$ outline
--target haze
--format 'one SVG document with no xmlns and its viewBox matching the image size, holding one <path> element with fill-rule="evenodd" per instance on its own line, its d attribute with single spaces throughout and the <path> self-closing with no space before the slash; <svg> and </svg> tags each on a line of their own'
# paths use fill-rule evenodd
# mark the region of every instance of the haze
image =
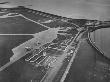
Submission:
<svg viewBox="0 0 110 82">
<path fill-rule="evenodd" d="M 85 18 L 92 19 L 105 20 L 109 20 L 110 18 L 110 0 L 1 0 L 1 2 L 7 1 L 11 2 L 7 5 L 23 5 L 35 9 L 51 13 L 67 17 L 76 18 Z M 33 6 L 28 6 L 28 5 L 32 5 Z"/>
</svg>

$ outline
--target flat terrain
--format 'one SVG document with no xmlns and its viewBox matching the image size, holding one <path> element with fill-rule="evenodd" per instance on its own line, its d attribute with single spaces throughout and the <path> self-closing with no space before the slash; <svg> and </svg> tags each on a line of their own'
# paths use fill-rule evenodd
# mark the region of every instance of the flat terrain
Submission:
<svg viewBox="0 0 110 82">
<path fill-rule="evenodd" d="M 65 80 L 65 82 L 109 82 L 110 80 L 110 73 L 109 75 L 110 69 L 110 64 L 108 60 L 104 59 L 104 57 L 100 55 L 97 51 L 88 44 L 87 40 L 84 40 L 81 44 L 77 54 L 76 55 L 76 56 L 67 76 Z M 28 63 L 24 61 L 24 57 L 22 58 L 8 67 L 4 70 L 0 72 L 0 82 L 30 82 L 32 78 L 33 79 L 36 80 L 39 82 L 41 82 L 40 81 L 42 77 L 38 77 L 44 75 L 46 71 L 42 66 L 37 68 L 36 68 Z M 34 34 L 45 30 L 47 29 L 42 26 L 32 22 L 21 17 L 12 17 L 10 18 L 1 18 L 0 21 L 0 34 Z M 5 64 L 5 63 L 9 61 L 9 59 L 13 54 L 11 50 L 12 49 L 26 41 L 32 38 L 33 38 L 33 36 L 27 35 L 21 35 L 23 36 L 17 35 L 0 35 L 0 64 L 1 66 Z M 47 26 L 51 26 L 51 23 L 50 25 L 48 24 Z M 71 22 L 73 22 L 72 20 Z"/>
<path fill-rule="evenodd" d="M 22 17 L 18 16 L 20 17 L 14 17 L 4 18 L 0 18 L 0 34 L 34 34 L 44 30 L 46 30 L 46 28 L 42 26 L 27 20 Z"/>
<path fill-rule="evenodd" d="M 81 43 L 80 47 L 76 56 L 74 62 L 73 62 L 68 74 L 65 80 L 65 82 L 109 82 L 110 80 L 109 72 L 110 66 L 110 62 L 105 59 L 98 53 L 88 44 L 86 40 L 85 41 Z"/>
<path fill-rule="evenodd" d="M 12 52 L 12 49 L 18 46 L 28 40 L 34 37 L 30 35 L 31 36 L 27 35 L 22 36 L 24 35 L 0 35 L 0 67 L 5 64 L 7 63 L 5 62 L 8 62 L 10 57 L 15 54 Z"/>
</svg>

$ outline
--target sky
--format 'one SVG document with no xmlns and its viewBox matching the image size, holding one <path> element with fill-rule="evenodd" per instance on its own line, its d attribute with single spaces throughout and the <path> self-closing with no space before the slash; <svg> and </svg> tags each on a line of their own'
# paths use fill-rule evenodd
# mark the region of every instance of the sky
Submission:
<svg viewBox="0 0 110 82">
<path fill-rule="evenodd" d="M 75 18 L 85 18 L 90 19 L 105 20 L 109 20 L 110 18 L 110 0 L 0 0 L 0 2 L 9 1 L 10 3 L 6 5 L 16 6 L 21 5 L 31 8 L 38 10 L 39 10 L 50 13 L 55 14 L 66 17 Z M 25 6 L 27 5 L 33 5 L 31 6 Z"/>
</svg>

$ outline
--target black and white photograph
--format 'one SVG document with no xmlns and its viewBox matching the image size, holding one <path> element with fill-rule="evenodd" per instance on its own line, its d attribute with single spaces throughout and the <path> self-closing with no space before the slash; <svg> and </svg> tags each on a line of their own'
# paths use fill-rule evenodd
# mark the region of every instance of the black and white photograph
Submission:
<svg viewBox="0 0 110 82">
<path fill-rule="evenodd" d="M 0 0 L 0 82 L 110 82 L 110 0 Z"/>
</svg>

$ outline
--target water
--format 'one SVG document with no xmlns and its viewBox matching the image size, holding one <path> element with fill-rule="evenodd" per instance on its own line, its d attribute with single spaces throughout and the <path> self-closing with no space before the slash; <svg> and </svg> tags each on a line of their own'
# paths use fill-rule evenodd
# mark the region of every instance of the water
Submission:
<svg viewBox="0 0 110 82">
<path fill-rule="evenodd" d="M 30 36 L 26 35 L 28 36 L 24 35 L 26 36 L 20 35 L 22 36 L 18 35 L 20 36 L 14 35 L 10 36 L 12 35 L 0 35 L 0 64 L 1 66 L 5 64 L 5 63 L 9 61 L 9 59 L 13 54 L 12 49 L 18 46 L 24 42 L 32 38 L 34 37 L 32 36 Z"/>
<path fill-rule="evenodd" d="M 91 37 L 92 41 L 94 41 L 96 46 L 101 50 L 102 50 L 105 56 L 109 58 L 110 58 L 110 53 L 109 55 L 110 51 L 110 35 L 109 37 L 110 33 L 110 28 L 105 28 L 97 30 L 95 32 L 91 33 Z"/>
</svg>

